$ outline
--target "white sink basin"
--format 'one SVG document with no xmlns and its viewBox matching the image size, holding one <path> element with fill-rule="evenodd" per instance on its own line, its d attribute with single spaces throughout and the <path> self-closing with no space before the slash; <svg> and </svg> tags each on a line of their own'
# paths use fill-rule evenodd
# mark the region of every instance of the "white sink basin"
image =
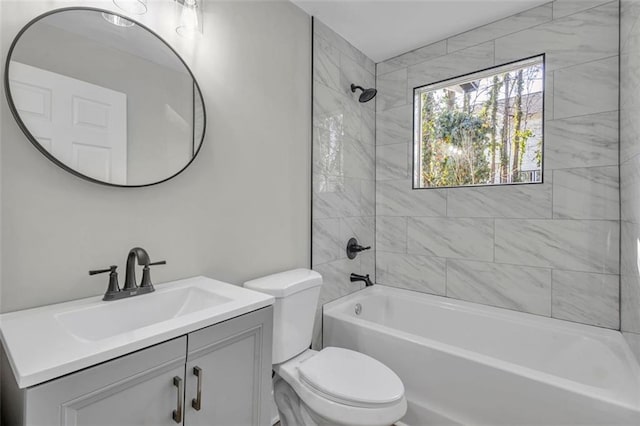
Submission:
<svg viewBox="0 0 640 426">
<path fill-rule="evenodd" d="M 204 277 L 195 277 L 188 279 L 157 285 L 155 292 L 119 300 L 104 302 L 100 296 L 0 315 L 0 336 L 19 388 L 29 387 L 126 354 L 191 332 L 273 304 L 274 297 L 244 288 Z"/>
<path fill-rule="evenodd" d="M 122 300 L 109 302 L 60 313 L 54 315 L 55 319 L 70 333 L 81 339 L 92 340 L 100 340 L 142 328 L 178 317 L 214 307 L 231 301 L 232 299 L 213 293 L 214 289 L 206 290 L 192 286 L 180 288 L 167 288 L 166 291 L 150 293 Z"/>
</svg>

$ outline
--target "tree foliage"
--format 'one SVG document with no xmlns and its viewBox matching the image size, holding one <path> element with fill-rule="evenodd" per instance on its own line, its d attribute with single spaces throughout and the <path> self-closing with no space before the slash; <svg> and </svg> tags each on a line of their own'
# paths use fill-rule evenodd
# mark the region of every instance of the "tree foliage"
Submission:
<svg viewBox="0 0 640 426">
<path fill-rule="evenodd" d="M 421 154 L 420 171 L 421 185 L 429 187 L 471 185 L 494 183 L 514 183 L 530 181 L 535 178 L 535 166 L 539 170 L 542 161 L 541 136 L 535 133 L 541 126 L 542 91 L 534 91 L 535 78 L 540 78 L 542 71 L 541 65 L 535 65 L 472 82 L 421 93 Z"/>
</svg>

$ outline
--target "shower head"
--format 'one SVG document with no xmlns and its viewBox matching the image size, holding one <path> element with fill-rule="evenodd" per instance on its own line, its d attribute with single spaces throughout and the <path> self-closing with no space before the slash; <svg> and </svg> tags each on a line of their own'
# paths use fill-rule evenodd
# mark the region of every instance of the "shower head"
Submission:
<svg viewBox="0 0 640 426">
<path fill-rule="evenodd" d="M 364 103 L 368 102 L 369 101 L 375 97 L 377 93 L 377 90 L 373 88 L 365 89 L 363 87 L 355 85 L 356 84 L 351 84 L 351 90 L 354 94 L 357 88 L 358 89 L 362 91 L 362 92 L 359 97 L 359 102 Z"/>
</svg>

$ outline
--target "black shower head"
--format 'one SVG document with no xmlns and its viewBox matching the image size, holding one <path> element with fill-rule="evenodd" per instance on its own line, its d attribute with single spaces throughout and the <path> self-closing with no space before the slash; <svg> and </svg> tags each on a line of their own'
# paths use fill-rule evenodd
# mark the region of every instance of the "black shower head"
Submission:
<svg viewBox="0 0 640 426">
<path fill-rule="evenodd" d="M 356 84 L 351 84 L 351 90 L 354 94 L 357 88 L 358 89 L 362 91 L 362 92 L 359 97 L 359 102 L 364 103 L 368 102 L 369 101 L 375 97 L 377 93 L 377 90 L 373 88 L 365 89 L 363 87 L 355 85 Z"/>
</svg>

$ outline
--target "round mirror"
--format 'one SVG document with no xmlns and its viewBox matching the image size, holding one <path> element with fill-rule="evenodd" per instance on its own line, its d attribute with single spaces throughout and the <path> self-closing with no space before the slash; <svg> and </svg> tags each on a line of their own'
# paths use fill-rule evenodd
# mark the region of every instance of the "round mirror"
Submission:
<svg viewBox="0 0 640 426">
<path fill-rule="evenodd" d="M 68 8 L 51 11 L 34 19 L 19 32 L 9 50 L 5 70 L 5 90 L 12 113 L 29 140 L 48 158 L 71 173 L 94 182 L 115 186 L 145 186 L 159 183 L 177 175 L 191 163 L 200 149 L 205 133 L 205 107 L 198 84 L 186 64 L 167 43 L 146 27 L 132 20 L 105 10 L 90 8 Z"/>
</svg>

